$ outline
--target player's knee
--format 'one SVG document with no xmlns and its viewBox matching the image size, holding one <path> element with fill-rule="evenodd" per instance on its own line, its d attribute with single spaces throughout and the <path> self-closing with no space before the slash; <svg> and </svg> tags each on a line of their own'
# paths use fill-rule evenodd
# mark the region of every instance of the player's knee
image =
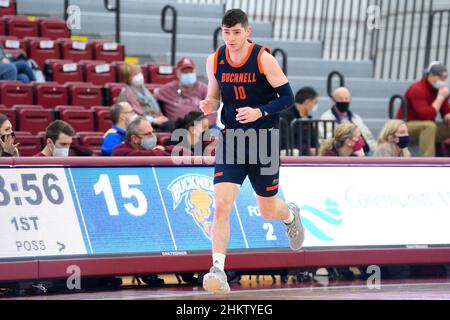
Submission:
<svg viewBox="0 0 450 320">
<path fill-rule="evenodd" d="M 229 217 L 232 207 L 232 202 L 231 204 L 223 199 L 217 198 L 215 201 L 215 218 Z"/>
</svg>

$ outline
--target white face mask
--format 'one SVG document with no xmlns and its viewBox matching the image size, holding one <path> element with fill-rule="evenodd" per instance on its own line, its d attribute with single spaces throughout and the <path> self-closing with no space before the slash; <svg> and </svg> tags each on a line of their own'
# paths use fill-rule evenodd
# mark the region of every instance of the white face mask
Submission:
<svg viewBox="0 0 450 320">
<path fill-rule="evenodd" d="M 147 137 L 142 139 L 140 145 L 141 143 L 141 147 L 146 150 L 151 150 L 156 147 L 157 143 L 157 139 L 156 136 L 150 136 L 152 137 Z"/>
<path fill-rule="evenodd" d="M 144 84 L 144 78 L 142 73 L 138 73 L 140 74 L 136 74 L 132 79 L 131 84 L 136 87 L 142 87 Z"/>
<path fill-rule="evenodd" d="M 438 90 L 445 86 L 447 84 L 443 81 L 439 80 L 432 85 L 436 90 Z"/>
<path fill-rule="evenodd" d="M 309 113 L 313 114 L 317 112 L 318 110 L 318 104 L 315 104 L 311 110 L 311 112 Z"/>
<path fill-rule="evenodd" d="M 69 148 L 56 148 L 56 146 L 52 153 L 53 156 L 56 157 L 68 157 L 69 155 Z"/>
</svg>

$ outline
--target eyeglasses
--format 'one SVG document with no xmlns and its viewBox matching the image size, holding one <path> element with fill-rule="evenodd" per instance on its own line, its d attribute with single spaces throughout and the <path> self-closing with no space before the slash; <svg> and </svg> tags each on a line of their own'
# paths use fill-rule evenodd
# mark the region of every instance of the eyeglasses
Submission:
<svg viewBox="0 0 450 320">
<path fill-rule="evenodd" d="M 123 111 L 120 113 L 127 114 L 133 113 L 134 115 L 135 111 L 133 110 L 129 111 Z"/>
</svg>

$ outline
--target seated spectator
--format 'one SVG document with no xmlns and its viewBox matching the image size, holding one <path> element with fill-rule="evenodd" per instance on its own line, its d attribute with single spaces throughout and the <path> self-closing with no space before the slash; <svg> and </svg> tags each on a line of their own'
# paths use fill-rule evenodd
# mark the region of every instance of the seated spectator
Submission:
<svg viewBox="0 0 450 320">
<path fill-rule="evenodd" d="M 29 83 L 36 80 L 35 76 L 32 69 L 25 60 L 17 60 L 12 62 L 7 57 L 2 45 L 0 43 L 0 80 L 18 80 L 24 83 Z"/>
<path fill-rule="evenodd" d="M 352 99 L 350 91 L 346 87 L 341 87 L 336 89 L 332 97 L 333 105 L 330 110 L 322 114 L 320 118 L 322 120 L 335 120 L 339 124 L 349 122 L 354 123 L 361 131 L 361 135 L 365 142 L 364 153 L 368 154 L 375 151 L 376 147 L 376 142 L 369 128 L 364 123 L 361 117 L 350 111 L 349 107 Z M 323 141 L 324 137 L 332 137 L 331 126 L 327 126 L 326 136 L 322 124 L 319 128 L 319 137 L 320 141 Z"/>
<path fill-rule="evenodd" d="M 134 64 L 124 63 L 120 68 L 120 75 L 121 79 L 126 85 L 122 90 L 118 97 L 118 102 L 128 102 L 133 108 L 136 114 L 140 116 L 145 116 L 155 129 L 157 131 L 172 131 L 174 126 L 173 122 L 169 122 L 167 117 L 163 116 L 159 103 L 145 86 L 144 83 L 144 78 L 140 67 Z"/>
<path fill-rule="evenodd" d="M 363 137 L 362 139 L 361 131 L 355 124 L 349 122 L 338 125 L 335 130 L 334 138 L 326 139 L 320 147 L 319 154 L 321 156 L 336 156 L 340 157 L 357 156 L 361 157 L 365 156 L 363 149 L 365 144 Z"/>
<path fill-rule="evenodd" d="M 135 119 L 127 126 L 126 135 L 126 140 L 120 145 L 114 148 L 112 152 L 112 156 L 171 156 L 171 148 L 166 148 L 162 146 L 157 146 L 157 139 L 153 131 L 153 127 L 147 119 L 139 116 Z"/>
<path fill-rule="evenodd" d="M 34 156 L 36 157 L 65 157 L 69 156 L 69 152 L 75 132 L 73 128 L 67 123 L 61 120 L 54 120 L 46 129 L 46 136 L 45 134 L 46 145 L 43 150 L 39 153 Z"/>
<path fill-rule="evenodd" d="M 294 105 L 280 113 L 280 117 L 286 121 L 288 126 L 290 126 L 291 122 L 296 119 L 312 119 L 311 113 L 317 111 L 319 94 L 312 87 L 304 87 L 297 91 L 295 98 L 295 105 Z M 310 123 L 303 124 L 300 124 L 294 127 L 296 129 L 294 133 L 294 141 L 292 141 L 292 147 L 294 150 L 294 155 L 299 155 L 301 149 L 301 155 L 308 156 L 312 156 L 316 155 L 317 147 L 317 137 L 315 131 Z M 287 144 L 288 138 L 286 135 L 287 131 L 282 127 L 280 127 L 280 147 L 282 151 L 282 155 L 286 155 L 286 150 L 289 146 Z M 309 144 L 310 148 L 308 150 L 308 128 L 310 131 L 310 137 Z M 301 134 L 300 134 L 299 126 L 301 126 Z M 302 136 L 302 141 L 299 140 Z"/>
<path fill-rule="evenodd" d="M 191 111 L 182 118 L 177 119 L 176 124 L 177 129 L 181 129 L 181 131 L 176 131 L 173 133 L 171 138 L 165 141 L 164 145 L 168 146 L 171 145 L 179 145 L 188 150 L 191 150 L 192 155 L 197 156 L 211 156 L 215 154 L 211 148 L 209 152 L 205 152 L 208 146 L 213 149 L 212 144 L 214 141 L 208 135 L 209 121 L 207 117 L 203 112 L 195 111 Z"/>
<path fill-rule="evenodd" d="M 378 147 L 375 152 L 375 156 L 380 157 L 410 157 L 411 155 L 410 151 L 408 150 L 409 140 L 408 128 L 404 121 L 400 120 L 388 120 L 385 125 L 381 131 L 378 140 Z"/>
<path fill-rule="evenodd" d="M 192 59 L 188 58 L 183 58 L 177 62 L 176 70 L 177 80 L 165 84 L 155 91 L 155 98 L 161 102 L 163 113 L 171 120 L 175 120 L 182 117 L 191 111 L 201 111 L 199 105 L 201 100 L 205 100 L 207 93 L 207 84 L 197 80 L 196 66 Z M 215 125 L 218 114 L 214 113 L 207 116 L 211 126 Z"/>
<path fill-rule="evenodd" d="M 448 78 L 448 71 L 445 65 L 438 62 L 433 62 L 430 65 L 425 76 L 419 81 L 412 84 L 407 90 L 405 94 L 405 98 L 407 103 L 407 126 L 413 143 L 419 143 L 420 155 L 426 157 L 434 157 L 436 154 L 436 145 L 450 138 L 450 118 L 449 89 L 445 82 Z M 443 120 L 443 123 L 436 123 L 435 118 L 439 112 Z M 397 114 L 397 120 L 402 118 L 401 107 Z"/>
<path fill-rule="evenodd" d="M 103 142 L 101 148 L 102 154 L 106 156 L 110 156 L 114 148 L 119 145 L 126 140 L 126 129 L 128 124 L 137 116 L 134 110 L 128 102 L 119 102 L 112 106 L 110 110 L 110 116 L 113 124 L 112 128 L 107 131 L 103 137 Z"/>
<path fill-rule="evenodd" d="M 0 157 L 13 157 L 11 156 L 17 157 L 19 156 L 19 152 L 17 148 L 20 143 L 14 144 L 15 133 L 13 132 L 11 123 L 8 119 L 4 114 L 0 114 Z"/>
</svg>

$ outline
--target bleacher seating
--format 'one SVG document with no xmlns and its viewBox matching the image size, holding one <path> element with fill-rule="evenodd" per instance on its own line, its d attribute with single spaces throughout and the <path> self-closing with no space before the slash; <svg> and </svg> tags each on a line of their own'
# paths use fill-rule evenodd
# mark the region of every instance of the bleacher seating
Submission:
<svg viewBox="0 0 450 320">
<path fill-rule="evenodd" d="M 83 60 L 89 60 L 93 59 L 92 44 L 84 42 L 71 40 L 72 39 L 59 39 L 58 42 L 61 48 L 61 55 L 62 59 L 69 59 L 76 62 Z"/>
<path fill-rule="evenodd" d="M 64 86 L 55 82 L 39 83 L 34 85 L 35 93 L 35 103 L 44 106 L 44 108 L 51 109 L 58 105 L 64 105 L 68 104 L 68 95 L 67 88 Z"/>
<path fill-rule="evenodd" d="M 36 61 L 40 69 L 44 69 L 45 64 L 45 60 L 50 59 L 60 59 L 60 48 L 55 42 L 55 41 L 49 38 L 37 37 L 32 38 L 28 37 L 25 39 L 28 40 L 28 57 Z"/>
<path fill-rule="evenodd" d="M 26 104 L 30 105 L 33 104 L 33 96 L 32 85 L 28 84 L 24 84 L 19 82 L 4 82 L 0 84 L 0 103 L 7 107 L 11 107 L 15 104 Z"/>
<path fill-rule="evenodd" d="M 8 35 L 13 35 L 19 38 L 32 37 L 39 37 L 39 32 L 38 23 L 29 18 L 25 16 L 20 16 L 6 15 L 1 18 L 5 23 L 6 29 Z"/>
<path fill-rule="evenodd" d="M 40 131 L 45 131 L 47 127 L 53 120 L 53 114 L 51 110 L 31 107 L 29 108 L 21 108 L 19 109 L 15 108 L 17 115 L 17 121 L 19 130 L 24 131 L 28 131 L 32 133 L 32 134 L 36 134 Z"/>
<path fill-rule="evenodd" d="M 99 86 L 87 83 L 79 83 L 77 84 L 67 84 L 69 91 L 69 101 L 71 105 L 79 105 L 84 106 L 88 108 L 95 105 L 103 105 L 103 100 L 102 96 L 101 87 Z"/>
<path fill-rule="evenodd" d="M 116 82 L 116 67 L 111 65 L 104 61 L 94 60 L 96 61 L 80 61 L 84 66 L 85 76 L 84 80 L 91 83 L 95 84 L 102 85 L 109 82 Z"/>
<path fill-rule="evenodd" d="M 46 65 L 45 69 L 50 81 L 54 81 L 61 84 L 65 84 L 67 82 L 83 82 L 83 74 L 82 65 L 79 63 L 71 60 L 51 59 L 46 60 Z"/>
<path fill-rule="evenodd" d="M 83 131 L 95 131 L 95 127 L 94 118 L 93 112 L 91 110 L 87 110 L 83 108 L 66 108 L 62 109 L 60 108 L 59 118 L 64 121 L 70 124 L 76 132 Z"/>
<path fill-rule="evenodd" d="M 41 37 L 46 37 L 51 39 L 56 40 L 60 38 L 68 38 L 70 35 L 69 29 L 67 27 L 65 22 L 58 19 L 52 18 L 41 18 L 37 20 L 39 27 L 39 33 Z"/>
<path fill-rule="evenodd" d="M 41 145 L 41 139 L 36 135 L 32 135 L 28 132 L 21 134 L 22 133 L 16 131 L 15 143 L 19 143 L 18 149 L 19 151 L 20 156 L 33 156 L 38 153 L 42 150 Z"/>
<path fill-rule="evenodd" d="M 105 132 L 112 127 L 112 121 L 110 115 L 110 107 L 100 106 L 92 106 L 91 109 L 93 111 L 95 119 L 96 127 L 96 131 L 104 133 Z"/>
<path fill-rule="evenodd" d="M 94 58 L 96 60 L 102 60 L 106 62 L 120 61 L 124 61 L 124 48 L 123 44 L 119 44 L 115 42 L 106 40 L 94 40 L 92 42 Z"/>
</svg>

